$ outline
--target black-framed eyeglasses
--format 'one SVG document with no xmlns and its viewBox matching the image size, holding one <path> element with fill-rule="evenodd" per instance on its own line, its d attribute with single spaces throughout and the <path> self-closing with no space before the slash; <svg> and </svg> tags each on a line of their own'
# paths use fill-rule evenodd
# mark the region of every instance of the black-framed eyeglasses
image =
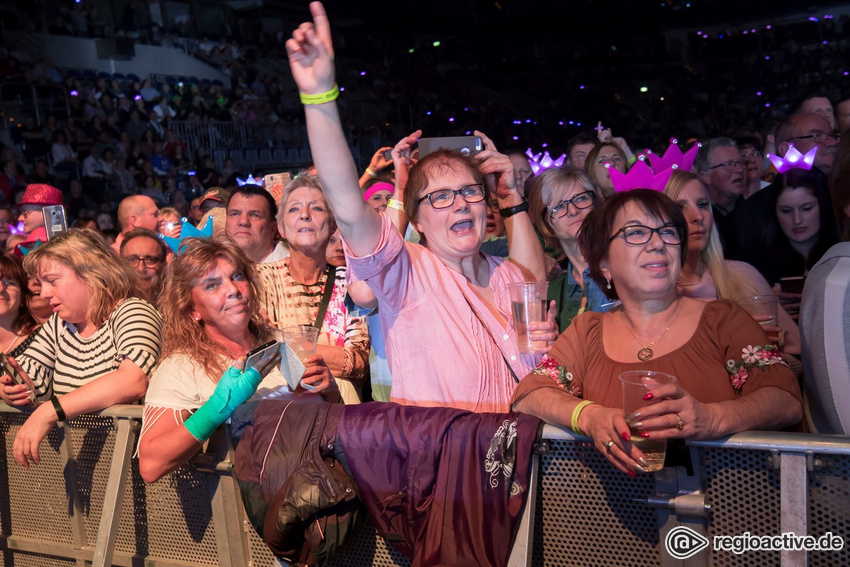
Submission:
<svg viewBox="0 0 850 567">
<path fill-rule="evenodd" d="M 728 171 L 732 171 L 738 166 L 745 168 L 747 165 L 747 159 L 740 159 L 738 160 L 729 160 L 713 166 L 707 168 L 706 171 L 709 171 L 718 168 L 722 167 Z"/>
<path fill-rule="evenodd" d="M 785 141 L 789 141 L 803 139 L 814 139 L 817 144 L 825 144 L 830 137 L 837 141 L 841 141 L 841 133 L 837 131 L 830 132 L 816 131 L 810 134 L 801 136 L 797 136 L 789 138 Z"/>
<path fill-rule="evenodd" d="M 151 256 L 139 256 L 134 255 L 122 257 L 129 265 L 134 267 L 137 266 L 140 261 L 143 263 L 146 268 L 156 268 L 160 266 L 163 262 L 163 260 L 157 257 Z"/>
<path fill-rule="evenodd" d="M 764 156 L 763 152 L 762 152 L 758 150 L 754 150 L 751 152 L 741 152 L 741 155 L 742 159 L 755 158 L 760 158 Z"/>
<path fill-rule="evenodd" d="M 592 206 L 594 202 L 594 195 L 590 190 L 573 195 L 572 199 L 563 200 L 553 207 L 546 207 L 551 218 L 562 218 L 567 214 L 570 203 L 578 209 L 586 209 Z"/>
<path fill-rule="evenodd" d="M 623 237 L 627 244 L 634 245 L 642 245 L 647 243 L 651 240 L 653 233 L 657 233 L 663 242 L 667 244 L 674 245 L 682 244 L 682 236 L 679 228 L 673 225 L 666 224 L 656 228 L 652 228 L 642 225 L 630 225 L 620 228 L 613 236 L 609 238 L 609 243 L 619 236 L 622 232 Z"/>
<path fill-rule="evenodd" d="M 471 184 L 455 190 L 451 189 L 443 189 L 437 190 L 425 195 L 418 200 L 418 204 L 427 199 L 434 209 L 442 209 L 450 207 L 454 204 L 457 195 L 459 195 L 468 203 L 475 203 L 483 201 L 485 196 L 484 184 Z"/>
</svg>

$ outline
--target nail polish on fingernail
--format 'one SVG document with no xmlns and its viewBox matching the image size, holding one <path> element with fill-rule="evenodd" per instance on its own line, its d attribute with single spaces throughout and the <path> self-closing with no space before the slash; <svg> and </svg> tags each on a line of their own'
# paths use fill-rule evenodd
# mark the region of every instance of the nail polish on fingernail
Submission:
<svg viewBox="0 0 850 567">
<path fill-rule="evenodd" d="M 627 474 L 631 477 L 633 478 L 637 478 L 638 476 L 636 472 L 629 470 L 631 471 L 627 471 Z"/>
<path fill-rule="evenodd" d="M 631 426 L 635 429 L 640 429 L 643 427 L 643 423 L 641 422 L 636 422 Z"/>
<path fill-rule="evenodd" d="M 645 466 L 637 465 L 634 468 L 635 470 L 639 472 L 644 473 L 649 472 L 643 467 Z"/>
<path fill-rule="evenodd" d="M 643 432 L 638 435 L 643 438 L 649 438 L 651 434 Z"/>
<path fill-rule="evenodd" d="M 654 396 L 651 392 L 646 394 L 641 398 L 645 401 L 653 400 Z"/>
<path fill-rule="evenodd" d="M 622 432 L 621 437 L 626 441 L 630 441 L 630 436 L 629 432 Z"/>
<path fill-rule="evenodd" d="M 645 458 L 641 457 L 640 458 L 636 460 L 644 467 L 648 466 L 648 463 Z"/>
</svg>

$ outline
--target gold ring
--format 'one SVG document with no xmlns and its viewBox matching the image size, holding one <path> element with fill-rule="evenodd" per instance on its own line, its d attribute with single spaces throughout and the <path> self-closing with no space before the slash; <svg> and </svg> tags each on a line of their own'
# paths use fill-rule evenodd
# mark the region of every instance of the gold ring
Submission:
<svg viewBox="0 0 850 567">
<path fill-rule="evenodd" d="M 612 446 L 614 445 L 614 441 L 612 440 L 610 440 L 605 444 L 606 450 L 609 454 L 611 451 Z"/>
<path fill-rule="evenodd" d="M 683 430 L 686 424 L 679 415 L 677 412 L 676 416 L 677 418 L 677 422 L 676 427 L 679 431 Z"/>
</svg>

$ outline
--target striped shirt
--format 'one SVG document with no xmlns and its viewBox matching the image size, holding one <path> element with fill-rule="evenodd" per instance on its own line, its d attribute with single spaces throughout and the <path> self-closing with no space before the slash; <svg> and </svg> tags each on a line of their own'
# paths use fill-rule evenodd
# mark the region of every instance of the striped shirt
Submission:
<svg viewBox="0 0 850 567">
<path fill-rule="evenodd" d="M 328 273 L 324 272 L 316 283 L 308 285 L 295 281 L 289 270 L 289 258 L 280 261 L 255 265 L 262 283 L 261 306 L 266 312 L 272 326 L 279 329 L 297 325 L 314 325 L 321 302 Z M 348 313 L 344 306 L 346 291 L 346 267 L 337 267 L 333 289 L 325 317 L 320 326 L 318 344 L 344 347 L 343 374 L 335 378 L 358 379 L 366 377 L 370 347 L 369 337 L 365 317 L 355 317 Z"/>
<path fill-rule="evenodd" d="M 121 303 L 91 337 L 84 338 L 78 335 L 75 325 L 62 321 L 55 312 L 34 334 L 34 338 L 22 355 L 16 359 L 33 381 L 37 396 L 46 397 L 52 391 L 56 394 L 65 394 L 117 369 L 123 360 L 129 359 L 149 376 L 159 357 L 162 338 L 161 333 L 162 321 L 161 316 L 151 304 L 141 299 L 129 298 Z"/>
</svg>

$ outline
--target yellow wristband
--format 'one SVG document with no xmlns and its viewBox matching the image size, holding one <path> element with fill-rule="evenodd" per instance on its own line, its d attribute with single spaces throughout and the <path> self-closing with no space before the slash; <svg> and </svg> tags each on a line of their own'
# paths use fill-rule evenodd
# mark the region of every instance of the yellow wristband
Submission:
<svg viewBox="0 0 850 567">
<path fill-rule="evenodd" d="M 377 178 L 377 174 L 368 167 L 365 169 L 365 173 L 367 174 L 374 179 Z"/>
<path fill-rule="evenodd" d="M 578 425 L 578 420 L 581 413 L 587 406 L 596 403 L 589 400 L 585 400 L 576 405 L 572 413 L 571 422 L 571 428 L 576 434 L 581 435 L 585 435 L 581 430 Z"/>
<path fill-rule="evenodd" d="M 405 212 L 405 210 L 403 202 L 395 199 L 389 199 L 387 202 L 387 207 L 396 209 L 397 210 L 401 212 Z"/>
<path fill-rule="evenodd" d="M 337 99 L 340 93 L 339 86 L 335 84 L 333 88 L 327 92 L 316 94 L 309 94 L 299 93 L 302 104 L 307 105 L 314 105 L 323 104 Z"/>
</svg>

